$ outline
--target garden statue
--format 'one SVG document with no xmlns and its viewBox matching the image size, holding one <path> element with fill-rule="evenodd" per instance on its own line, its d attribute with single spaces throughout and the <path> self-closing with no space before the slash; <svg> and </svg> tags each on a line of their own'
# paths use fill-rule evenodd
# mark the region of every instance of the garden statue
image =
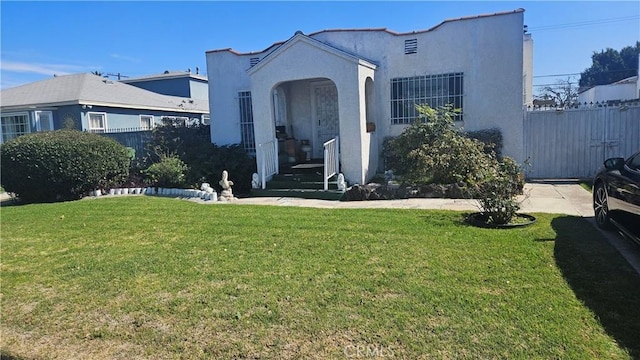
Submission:
<svg viewBox="0 0 640 360">
<path fill-rule="evenodd" d="M 253 190 L 254 189 L 258 189 L 260 188 L 260 184 L 259 177 L 257 173 L 253 173 L 252 176 L 252 182 L 251 182 Z"/>
<path fill-rule="evenodd" d="M 347 185 L 343 174 L 341 172 L 337 177 L 337 187 L 339 191 L 346 191 Z"/>
<path fill-rule="evenodd" d="M 234 200 L 235 199 L 233 195 L 231 186 L 234 185 L 232 181 L 228 180 L 228 173 L 225 169 L 222 173 L 222 178 L 219 182 L 219 183 L 222 188 L 222 190 L 220 194 L 219 200 L 222 201 Z"/>
</svg>

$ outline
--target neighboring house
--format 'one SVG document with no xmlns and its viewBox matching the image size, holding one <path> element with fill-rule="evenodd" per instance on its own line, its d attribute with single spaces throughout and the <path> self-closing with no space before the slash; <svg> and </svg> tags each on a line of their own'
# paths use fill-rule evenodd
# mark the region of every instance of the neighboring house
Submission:
<svg viewBox="0 0 640 360">
<path fill-rule="evenodd" d="M 469 131 L 497 127 L 501 129 L 504 137 L 504 154 L 523 161 L 523 105 L 532 104 L 532 65 L 533 43 L 530 35 L 524 33 L 524 9 L 446 20 L 428 30 L 398 33 L 385 29 L 327 30 L 306 35 L 299 31 L 287 41 L 275 43 L 261 52 L 239 53 L 229 49 L 215 50 L 206 52 L 211 114 L 211 141 L 220 145 L 241 143 L 249 153 L 255 153 L 260 172 L 263 164 L 273 162 L 279 151 L 260 151 L 273 145 L 275 138 L 296 138 L 296 146 L 309 143 L 311 158 L 323 158 L 323 143 L 339 135 L 340 167 L 348 182 L 362 184 L 378 172 L 385 171 L 380 154 L 385 137 L 398 135 L 417 118 L 415 104 L 427 103 L 434 107 L 451 103 L 461 110 L 456 123 Z M 279 162 L 287 161 L 280 155 Z"/>
<path fill-rule="evenodd" d="M 164 73 L 133 78 L 128 78 L 120 80 L 120 82 L 135 86 L 150 91 L 161 94 L 191 98 L 196 99 L 203 99 L 208 100 L 208 86 L 207 77 L 199 74 L 200 73 L 193 74 L 189 71 L 185 72 L 173 72 L 165 71 Z"/>
<path fill-rule="evenodd" d="M 208 100 L 164 95 L 149 91 L 130 85 L 88 73 L 60 76 L 0 91 L 0 109 L 1 121 L 0 140 L 4 142 L 26 133 L 66 128 L 74 128 L 86 131 L 105 133 L 126 129 L 150 129 L 166 120 L 180 122 L 203 122 L 208 119 L 209 109 Z"/>
<path fill-rule="evenodd" d="M 594 86 L 583 91 L 578 94 L 578 102 L 584 104 L 609 102 L 610 101 L 617 101 L 634 100 L 640 98 L 640 94 L 638 76 L 634 76 L 606 85 L 600 85 Z"/>
</svg>

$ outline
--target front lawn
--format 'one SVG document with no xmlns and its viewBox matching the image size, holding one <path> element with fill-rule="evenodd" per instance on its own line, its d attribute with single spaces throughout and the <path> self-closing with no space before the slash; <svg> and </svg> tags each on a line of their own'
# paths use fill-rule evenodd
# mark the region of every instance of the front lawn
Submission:
<svg viewBox="0 0 640 360">
<path fill-rule="evenodd" d="M 139 196 L 60 203 L 2 207 L 1 214 L 2 295 L 0 346 L 4 354 L 19 358 L 103 359 L 108 358 L 273 358 L 277 359 L 392 358 L 508 358 L 623 359 L 640 357 L 640 278 L 585 220 L 573 216 L 537 214 L 538 223 L 528 228 L 507 230 L 478 229 L 464 224 L 461 212 L 381 209 L 321 209 L 261 206 L 207 205 L 173 199 Z"/>
</svg>

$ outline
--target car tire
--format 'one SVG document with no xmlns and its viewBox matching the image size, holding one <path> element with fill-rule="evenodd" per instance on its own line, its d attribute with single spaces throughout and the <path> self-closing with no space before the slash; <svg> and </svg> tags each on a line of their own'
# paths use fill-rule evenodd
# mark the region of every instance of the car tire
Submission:
<svg viewBox="0 0 640 360">
<path fill-rule="evenodd" d="M 607 229 L 611 229 L 610 217 L 608 203 L 608 196 L 605 188 L 602 183 L 598 183 L 595 188 L 593 198 L 593 203 L 595 218 L 597 224 L 600 228 Z"/>
</svg>

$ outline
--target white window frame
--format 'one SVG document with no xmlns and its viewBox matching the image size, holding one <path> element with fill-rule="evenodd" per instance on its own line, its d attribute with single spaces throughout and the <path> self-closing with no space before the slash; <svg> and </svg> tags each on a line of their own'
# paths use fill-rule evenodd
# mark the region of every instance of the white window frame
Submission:
<svg viewBox="0 0 640 360">
<path fill-rule="evenodd" d="M 107 113 L 105 112 L 87 112 L 87 123 L 89 131 L 90 132 L 103 133 L 107 131 Z M 101 115 L 103 118 L 103 127 L 92 127 L 91 119 L 91 115 Z"/>
<path fill-rule="evenodd" d="M 140 128 L 143 130 L 152 130 L 155 126 L 155 119 L 153 115 L 140 115 Z M 149 120 L 149 122 L 148 127 L 145 123 L 143 119 L 145 118 Z"/>
<path fill-rule="evenodd" d="M 0 118 L 0 143 L 3 143 L 19 136 L 31 133 L 31 125 L 29 116 L 29 112 L 18 112 L 14 113 L 3 113 Z M 24 123 L 20 124 L 25 126 L 26 131 L 22 132 L 15 131 L 9 132 L 5 132 L 3 129 L 4 122 L 4 118 L 14 117 L 18 117 L 23 115 L 26 119 Z M 9 138 L 5 138 L 5 136 L 12 136 Z"/>
<path fill-rule="evenodd" d="M 53 123 L 53 112 L 51 111 L 35 111 L 34 114 L 35 127 L 36 131 L 49 131 L 54 130 Z M 43 130 L 41 118 L 42 113 L 43 114 L 47 114 L 49 117 L 49 121 L 48 128 Z"/>
</svg>

